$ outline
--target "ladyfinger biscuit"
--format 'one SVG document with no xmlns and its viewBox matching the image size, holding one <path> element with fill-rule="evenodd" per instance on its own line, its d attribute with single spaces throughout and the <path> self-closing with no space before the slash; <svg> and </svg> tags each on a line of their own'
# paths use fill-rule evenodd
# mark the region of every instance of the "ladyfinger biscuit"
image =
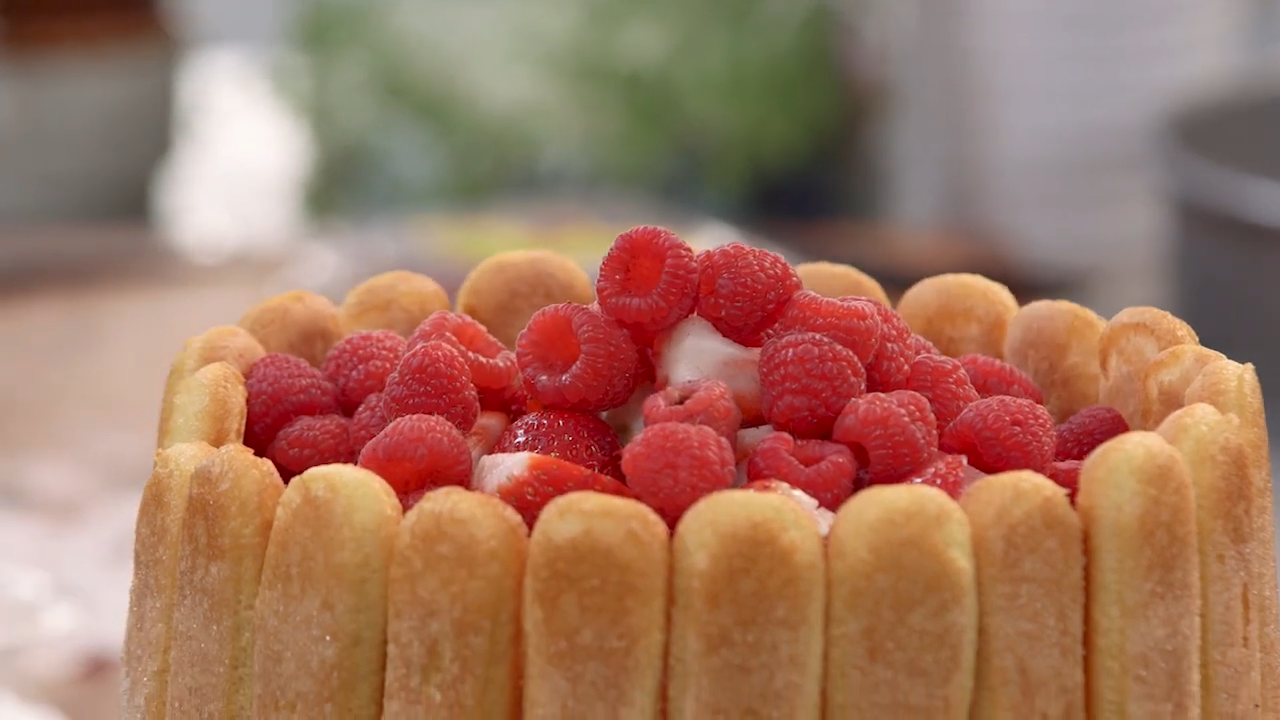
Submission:
<svg viewBox="0 0 1280 720">
<path fill-rule="evenodd" d="M 1117 436 L 1095 449 L 1082 463 L 1077 505 L 1085 533 L 1088 613 L 1085 652 L 1089 718 L 1190 718 L 1200 716 L 1200 589 L 1195 502 L 1187 465 L 1177 450 L 1156 433 L 1139 431 Z"/>
<path fill-rule="evenodd" d="M 1258 615 L 1260 663 L 1262 690 L 1262 718 L 1280 718 L 1280 612 L 1277 608 L 1276 544 L 1273 512 L 1268 511 L 1273 505 L 1272 475 L 1267 427 L 1260 385 L 1253 365 L 1224 360 L 1207 365 L 1186 392 L 1186 403 L 1205 402 L 1239 419 L 1245 432 L 1254 505 L 1259 511 L 1254 514 L 1254 606 Z"/>
<path fill-rule="evenodd" d="M 960 504 L 970 521 L 978 591 L 979 630 L 973 702 L 970 717 L 976 720 L 1004 718 L 1085 718 L 1084 653 L 1085 577 L 1082 527 L 1062 488 L 1038 473 L 1022 470 L 993 475 L 975 483 L 961 498 Z"/>
<path fill-rule="evenodd" d="M 408 338 L 422 321 L 436 311 L 450 309 L 450 300 L 446 291 L 432 278 L 413 272 L 398 270 L 375 275 L 350 290 L 339 307 L 339 319 L 343 335 L 365 330 L 387 329 Z"/>
<path fill-rule="evenodd" d="M 1203 402 L 1180 408 L 1161 423 L 1157 432 L 1180 452 L 1190 471 L 1196 508 L 1200 577 L 1201 621 L 1201 678 L 1203 718 L 1249 718 L 1260 706 L 1260 689 L 1258 614 L 1250 597 L 1253 574 L 1255 497 L 1250 484 L 1247 441 L 1242 434 L 1240 420 Z"/>
<path fill-rule="evenodd" d="M 249 309 L 237 324 L 251 333 L 269 353 L 285 353 L 299 356 L 319 368 L 328 350 L 343 336 L 338 310 L 328 298 L 309 291 L 295 290 L 268 299 Z"/>
<path fill-rule="evenodd" d="M 1141 424 L 1133 429 L 1156 429 L 1165 418 L 1175 411 L 1184 406 L 1186 391 L 1198 376 L 1203 368 L 1214 362 L 1227 358 L 1222 354 L 1196 344 L 1182 344 L 1168 348 L 1156 355 L 1142 372 L 1139 399 L 1141 406 Z"/>
<path fill-rule="evenodd" d="M 201 368 L 178 385 L 160 441 L 162 448 L 188 442 L 203 442 L 215 447 L 243 442 L 247 416 L 247 393 L 244 376 L 228 363 L 220 361 Z"/>
<path fill-rule="evenodd" d="M 478 264 L 464 280 L 456 295 L 456 309 L 480 322 L 505 346 L 514 347 L 516 339 L 534 313 L 545 306 L 567 302 L 590 304 L 594 299 L 593 284 L 586 273 L 573 259 L 547 250 L 516 250 L 491 255 Z"/>
<path fill-rule="evenodd" d="M 215 452 L 214 448 L 206 443 L 182 443 L 156 452 L 153 471 L 144 488 L 136 522 L 132 581 L 124 649 L 123 716 L 128 720 L 152 720 L 165 718 L 171 664 L 170 659 L 173 631 L 173 616 L 177 593 L 180 544 L 188 500 L 191 476 L 196 467 Z"/>
<path fill-rule="evenodd" d="M 547 504 L 530 536 L 523 594 L 524 652 L 523 716 L 527 718 L 660 718 L 669 580 L 669 534 L 666 526 L 652 510 L 635 500 L 580 491 L 562 496 Z"/>
<path fill-rule="evenodd" d="M 428 493 L 406 516 L 399 529 L 389 576 L 386 674 L 383 713 L 388 720 L 417 718 L 504 719 L 520 716 L 520 613 L 521 591 L 528 541 L 527 530 L 519 515 L 504 502 L 489 496 L 451 487 Z"/>
<path fill-rule="evenodd" d="M 1101 375 L 1099 359 L 1099 339 L 1107 321 L 1088 308 L 1065 300 L 1037 300 L 1022 306 L 1010 321 L 1004 344 L 1004 359 L 1027 374 L 1042 392 L 1046 407 L 1057 422 L 1061 423 L 1085 407 L 1097 404 Z"/>
<path fill-rule="evenodd" d="M 823 545 L 812 517 L 791 499 L 777 494 L 732 490 L 709 495 L 690 508 L 677 526 L 673 542 L 673 587 L 668 675 L 667 717 L 673 720 L 694 720 L 704 718 L 817 718 L 821 716 L 825 587 Z"/>
<path fill-rule="evenodd" d="M 979 275 L 966 273 L 948 273 L 923 279 L 907 290 L 899 300 L 897 310 L 913 331 L 932 341 L 941 353 L 953 357 L 974 353 L 1000 358 L 1003 353 L 1008 324 L 1019 308 L 1018 301 L 1006 286 Z"/>
<path fill-rule="evenodd" d="M 1168 312 L 1153 307 L 1139 306 L 1124 309 L 1111 318 L 1103 330 L 1099 339 L 1099 360 L 1101 372 L 1101 383 L 1099 387 L 1099 403 L 1117 408 L 1131 428 L 1141 428 L 1143 423 L 1142 392 L 1142 373 L 1160 352 L 1177 345 L 1199 344 L 1197 336 L 1189 325 Z"/>
<path fill-rule="evenodd" d="M 281 496 L 264 561 L 254 621 L 254 717 L 379 719 L 384 682 L 388 574 L 402 506 L 389 485 L 374 473 L 351 465 L 327 465 L 311 468 L 293 479 Z"/>
<path fill-rule="evenodd" d="M 186 340 L 181 351 L 172 363 L 167 377 L 161 406 L 157 447 L 164 447 L 166 438 L 170 435 L 172 405 L 180 384 L 200 369 L 215 362 L 226 361 L 242 375 L 246 374 L 253 363 L 265 353 L 260 343 L 247 331 L 237 326 L 219 326 Z"/>
<path fill-rule="evenodd" d="M 850 265 L 823 261 L 817 261 L 797 264 L 795 270 L 804 288 L 825 297 L 836 298 L 852 296 L 872 298 L 887 306 L 892 306 L 890 299 L 880 283 L 864 272 Z"/>
<path fill-rule="evenodd" d="M 928 485 L 875 485 L 858 493 L 841 508 L 828 538 L 828 603 L 826 671 L 826 715 L 833 718 L 967 719 L 973 693 L 978 631 L 978 598 L 969 523 L 962 509 L 943 492 Z"/>
<path fill-rule="evenodd" d="M 253 688 L 253 617 L 263 562 L 279 498 L 285 487 L 272 463 L 240 445 L 226 445 L 213 453 L 193 471 L 178 557 L 178 581 L 174 616 L 168 703 L 168 717 L 242 718 L 251 716 Z"/>
</svg>

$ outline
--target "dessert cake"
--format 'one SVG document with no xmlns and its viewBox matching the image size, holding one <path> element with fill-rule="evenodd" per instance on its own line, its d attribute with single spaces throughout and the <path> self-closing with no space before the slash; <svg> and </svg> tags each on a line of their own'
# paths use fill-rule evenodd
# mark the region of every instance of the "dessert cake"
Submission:
<svg viewBox="0 0 1280 720">
<path fill-rule="evenodd" d="M 383 274 L 353 289 L 340 305 L 301 291 L 254 306 L 235 326 L 214 328 L 186 342 L 167 379 L 155 464 L 138 513 L 123 700 L 127 717 L 474 718 L 1280 718 L 1280 640 L 1269 453 L 1261 393 L 1254 369 L 1200 346 L 1192 327 L 1154 307 L 1129 308 L 1108 319 L 1067 301 L 1018 302 L 1005 287 L 977 275 L 947 274 L 920 281 L 892 309 L 881 287 L 859 270 L 827 264 L 791 267 L 777 255 L 735 243 L 696 253 L 669 231 L 641 226 L 618 237 L 595 278 L 549 252 L 495 258 L 477 267 L 452 302 L 433 280 L 409 273 Z"/>
</svg>

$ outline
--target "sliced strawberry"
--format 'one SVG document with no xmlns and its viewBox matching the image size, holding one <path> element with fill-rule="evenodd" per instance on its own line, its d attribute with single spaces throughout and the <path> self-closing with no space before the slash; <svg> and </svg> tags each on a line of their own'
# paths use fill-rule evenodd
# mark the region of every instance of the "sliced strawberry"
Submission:
<svg viewBox="0 0 1280 720">
<path fill-rule="evenodd" d="M 472 481 L 472 489 L 496 496 L 509 504 L 520 513 L 528 526 L 532 528 L 543 508 L 554 498 L 576 491 L 592 491 L 633 498 L 629 489 L 618 480 L 563 460 L 530 452 L 487 454 L 477 462 Z"/>
<path fill-rule="evenodd" d="M 490 453 L 497 444 L 499 439 L 511 423 L 507 415 L 502 412 L 484 410 L 480 414 L 466 438 L 474 463 L 478 462 L 480 458 Z"/>
</svg>

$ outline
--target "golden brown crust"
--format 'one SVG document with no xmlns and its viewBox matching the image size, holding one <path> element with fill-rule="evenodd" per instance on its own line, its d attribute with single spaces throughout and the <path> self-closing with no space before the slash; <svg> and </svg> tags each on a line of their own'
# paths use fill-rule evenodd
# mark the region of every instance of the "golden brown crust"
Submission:
<svg viewBox="0 0 1280 720">
<path fill-rule="evenodd" d="M 384 718 L 451 718 L 500 719 L 520 717 L 520 599 L 528 541 L 526 525 L 511 507 L 494 497 L 457 488 L 445 488 L 425 495 L 401 522 L 389 576 L 386 678 L 383 705 Z"/>
<path fill-rule="evenodd" d="M 1226 359 L 1223 354 L 1195 344 L 1184 344 L 1171 347 L 1157 354 L 1142 371 L 1140 388 L 1141 424 L 1133 429 L 1155 429 L 1173 412 L 1184 406 L 1186 391 L 1199 375 L 1202 369 L 1213 362 Z"/>
<path fill-rule="evenodd" d="M 519 250 L 495 254 L 480 262 L 462 283 L 456 298 L 456 309 L 480 322 L 499 340 L 509 347 L 514 347 L 517 336 L 537 310 L 552 304 L 567 302 L 590 304 L 594 299 L 594 288 L 586 272 L 572 259 L 550 251 L 540 250 Z"/>
<path fill-rule="evenodd" d="M 185 380 L 203 367 L 216 362 L 225 361 L 235 368 L 243 377 L 254 362 L 265 354 L 263 347 L 249 332 L 237 326 L 219 326 L 186 340 L 181 351 L 171 364 L 167 378 L 160 413 L 157 448 L 163 448 L 170 433 L 172 407 L 179 385 Z"/>
<path fill-rule="evenodd" d="M 968 519 L 958 505 L 938 489 L 918 484 L 873 486 L 856 494 L 840 509 L 828 539 L 828 608 L 825 688 L 827 717 L 846 718 L 967 718 L 972 697 L 978 630 L 977 588 Z"/>
<path fill-rule="evenodd" d="M 1280 718 L 1280 612 L 1277 608 L 1277 584 L 1274 515 L 1266 510 L 1274 507 L 1269 442 L 1261 388 L 1253 365 L 1224 360 L 1207 365 L 1185 394 L 1187 404 L 1203 402 L 1240 419 L 1246 439 L 1254 504 L 1262 510 L 1254 514 L 1254 568 L 1253 593 L 1255 612 L 1258 613 L 1262 718 Z"/>
<path fill-rule="evenodd" d="M 668 672 L 667 715 L 673 720 L 756 717 L 819 718 L 821 711 L 822 693 L 825 570 L 821 538 L 811 517 L 794 501 L 781 495 L 735 490 L 712 494 L 693 505 L 679 523 L 673 540 L 671 632 Z"/>
<path fill-rule="evenodd" d="M 178 557 L 178 577 L 168 698 L 168 717 L 250 717 L 253 688 L 253 615 L 265 553 L 283 483 L 271 462 L 257 457 L 245 446 L 229 445 L 217 450 L 193 471 Z"/>
<path fill-rule="evenodd" d="M 371 277 L 350 290 L 339 307 L 339 317 L 342 334 L 347 335 L 358 331 L 386 329 L 408 337 L 422 321 L 436 311 L 449 310 L 451 306 L 447 292 L 433 278 L 408 271 L 391 271 Z"/>
<path fill-rule="evenodd" d="M 318 368 L 328 351 L 343 335 L 337 309 L 329 299 L 315 293 L 303 290 L 294 290 L 265 300 L 247 311 L 238 324 L 254 336 L 268 353 L 284 353 L 299 356 Z"/>
<path fill-rule="evenodd" d="M 1127 308 L 1119 312 L 1109 320 L 1099 339 L 1099 359 L 1101 371 L 1101 383 L 1099 389 L 1099 402 L 1113 407 L 1119 411 L 1133 429 L 1143 428 L 1142 387 L 1142 374 L 1156 356 L 1168 348 L 1185 344 L 1198 344 L 1198 338 L 1190 326 L 1170 313 L 1153 307 L 1141 306 Z"/>
<path fill-rule="evenodd" d="M 1207 718 L 1248 717 L 1260 707 L 1260 688 L 1258 615 L 1249 598 L 1253 575 L 1255 497 L 1251 484 L 1248 450 L 1238 417 L 1224 414 L 1209 404 L 1195 403 L 1172 413 L 1159 427 L 1157 432 L 1181 453 L 1190 471 L 1195 498 L 1201 587 L 1201 677 L 1203 716 Z"/>
<path fill-rule="evenodd" d="M 206 443 L 183 443 L 156 452 L 153 471 L 144 488 L 136 523 L 132 582 L 124 650 L 123 714 L 127 718 L 165 718 L 166 714 L 175 603 L 177 598 L 179 558 L 174 548 L 178 547 L 182 536 L 191 476 L 196 467 L 216 451 Z"/>
<path fill-rule="evenodd" d="M 1155 433 L 1138 431 L 1112 438 L 1091 453 L 1082 464 L 1077 505 L 1086 536 L 1088 608 L 1085 654 L 1089 717 L 1125 717 L 1196 718 L 1200 711 L 1200 581 L 1198 572 L 1195 500 L 1187 466 L 1177 450 Z"/>
<path fill-rule="evenodd" d="M 202 367 L 178 385 L 161 439 L 161 448 L 189 442 L 203 442 L 215 447 L 243 442 L 247 416 L 247 392 L 243 376 L 227 362 L 220 361 Z"/>
<path fill-rule="evenodd" d="M 547 504 L 531 534 L 523 593 L 524 657 L 523 717 L 531 718 L 657 718 L 661 716 L 661 687 L 666 634 L 669 579 L 669 542 L 667 527 L 650 508 L 634 500 L 579 491 L 562 496 Z"/>
<path fill-rule="evenodd" d="M 387 582 L 394 542 L 401 517 L 401 504 L 387 483 L 372 472 L 349 465 L 325 465 L 307 470 L 291 481 L 281 497 L 264 561 L 254 624 L 255 717 L 364 718 L 377 719 L 381 714 L 386 644 Z"/>
<path fill-rule="evenodd" d="M 1085 583 L 1083 533 L 1079 518 L 1060 486 L 1033 471 L 1014 471 L 985 478 L 968 489 L 960 500 L 972 530 L 980 618 L 973 704 L 970 717 L 976 720 L 1003 718 L 1085 718 L 1084 651 Z"/>
<path fill-rule="evenodd" d="M 923 279 L 907 290 L 899 300 L 897 310 L 913 331 L 932 341 L 941 353 L 953 357 L 974 353 L 1000 358 L 1003 353 L 1008 324 L 1019 308 L 1017 300 L 1006 286 L 979 275 L 967 273 L 949 273 Z"/>
<path fill-rule="evenodd" d="M 868 297 L 876 300 L 887 306 L 892 306 L 890 299 L 880 283 L 864 272 L 850 265 L 824 261 L 800 263 L 794 267 L 804 288 L 825 297 L 836 298 L 849 296 Z"/>
<path fill-rule="evenodd" d="M 1106 321 L 1088 308 L 1065 300 L 1036 300 L 1022 307 L 1010 320 L 1004 346 L 1004 359 L 1030 376 L 1042 392 L 1045 406 L 1057 422 L 1062 422 L 1087 406 L 1097 404 L 1101 375 L 1099 360 L 1099 340 Z"/>
</svg>

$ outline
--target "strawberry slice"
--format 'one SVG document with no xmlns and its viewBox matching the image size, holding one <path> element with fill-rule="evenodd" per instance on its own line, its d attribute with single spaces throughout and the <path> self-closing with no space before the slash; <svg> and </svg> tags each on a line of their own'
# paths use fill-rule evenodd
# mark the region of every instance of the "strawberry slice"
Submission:
<svg viewBox="0 0 1280 720">
<path fill-rule="evenodd" d="M 505 413 L 496 411 L 481 411 L 475 423 L 466 438 L 474 463 L 478 463 L 481 458 L 491 452 L 511 423 L 509 418 Z"/>
<path fill-rule="evenodd" d="M 543 508 L 556 497 L 575 491 L 592 491 L 633 498 L 631 491 L 621 481 L 561 459 L 529 452 L 487 454 L 477 462 L 472 480 L 472 490 L 496 496 L 506 502 L 521 514 L 529 528 L 533 528 Z"/>
</svg>

